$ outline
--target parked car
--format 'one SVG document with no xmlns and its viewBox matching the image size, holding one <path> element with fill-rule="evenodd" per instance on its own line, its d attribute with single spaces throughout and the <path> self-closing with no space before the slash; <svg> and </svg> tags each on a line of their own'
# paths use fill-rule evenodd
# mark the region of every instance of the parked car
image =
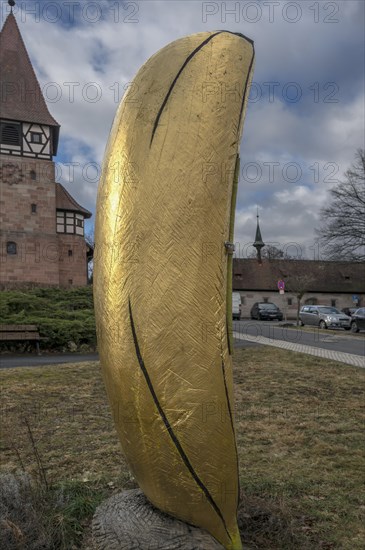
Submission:
<svg viewBox="0 0 365 550">
<path fill-rule="evenodd" d="M 241 296 L 239 292 L 232 292 L 232 314 L 233 320 L 239 320 L 241 316 Z"/>
<path fill-rule="evenodd" d="M 283 314 L 279 308 L 273 303 L 267 302 L 256 302 L 252 307 L 250 313 L 251 319 L 265 320 L 276 319 L 280 321 L 283 320 Z"/>
<path fill-rule="evenodd" d="M 351 318 L 351 331 L 354 332 L 359 332 L 359 330 L 365 330 L 365 307 L 357 309 L 352 315 Z"/>
<path fill-rule="evenodd" d="M 307 325 L 312 325 L 317 326 L 322 329 L 333 328 L 343 328 L 346 330 L 350 330 L 351 326 L 351 318 L 334 307 L 321 305 L 306 305 L 301 308 L 299 316 L 300 320 L 302 326 Z"/>
<path fill-rule="evenodd" d="M 346 315 L 351 317 L 353 314 L 357 309 L 358 308 L 350 308 L 346 307 L 344 308 L 340 311 L 346 314 Z"/>
</svg>

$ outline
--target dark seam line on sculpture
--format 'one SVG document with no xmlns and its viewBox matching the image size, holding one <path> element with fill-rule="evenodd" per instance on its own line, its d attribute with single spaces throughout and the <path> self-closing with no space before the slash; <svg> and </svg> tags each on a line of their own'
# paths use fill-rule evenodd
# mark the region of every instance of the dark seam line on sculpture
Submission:
<svg viewBox="0 0 365 550">
<path fill-rule="evenodd" d="M 233 420 L 232 412 L 229 398 L 228 394 L 228 390 L 226 381 L 225 368 L 224 362 L 222 359 L 222 370 L 224 383 L 226 399 L 227 399 L 227 404 L 229 412 L 230 420 L 231 425 L 233 434 L 235 434 Z"/>
<path fill-rule="evenodd" d="M 238 452 L 236 439 L 235 434 L 233 419 L 231 407 L 229 398 L 227 385 L 226 380 L 225 367 L 223 359 L 222 361 L 222 368 L 224 384 L 227 403 L 227 405 L 229 412 L 232 431 L 233 436 L 235 445 L 236 456 L 237 474 L 238 486 L 237 505 L 237 509 L 238 509 L 240 498 L 240 490 L 239 469 Z"/>
<path fill-rule="evenodd" d="M 165 97 L 155 120 L 154 124 L 151 138 L 150 143 L 150 147 L 151 147 L 154 136 L 161 116 L 164 108 L 180 75 L 186 66 L 199 50 L 203 48 L 210 40 L 223 31 L 220 31 L 210 36 L 205 40 L 188 56 L 178 72 L 171 85 Z"/>
<path fill-rule="evenodd" d="M 225 30 L 217 31 L 217 32 L 209 37 L 198 46 L 187 58 L 177 74 L 166 95 L 159 111 L 155 120 L 151 138 L 150 145 L 151 146 L 158 124 L 160 118 L 163 110 L 174 87 L 180 75 L 190 60 L 194 57 L 197 52 L 213 38 L 219 34 L 223 33 L 227 33 L 235 35 L 240 37 L 246 40 L 251 43 L 254 50 L 254 42 L 250 39 L 244 35 L 240 33 L 236 33 L 229 31 Z M 249 75 L 251 70 L 253 59 L 250 66 Z M 246 85 L 244 96 L 245 97 L 247 86 L 247 80 Z M 241 107 L 240 120 L 243 107 L 242 105 Z"/>
<path fill-rule="evenodd" d="M 238 126 L 238 130 L 236 131 L 239 131 L 245 101 L 246 97 L 247 89 L 250 76 L 253 64 L 255 57 L 255 53 L 254 44 L 253 47 L 253 53 L 249 68 L 244 91 L 240 112 Z"/>
<path fill-rule="evenodd" d="M 236 36 L 238 36 L 246 40 L 254 46 L 254 41 L 241 33 L 237 33 L 232 31 L 225 30 L 221 30 L 217 32 L 223 33 L 227 33 L 232 34 Z"/>
<path fill-rule="evenodd" d="M 205 486 L 196 473 L 173 430 L 159 402 L 141 354 L 135 329 L 130 302 L 129 300 L 129 313 L 132 332 L 137 358 L 141 369 L 146 381 L 154 402 L 171 438 L 177 449 L 182 459 L 193 478 L 204 493 L 207 499 L 217 514 L 221 519 L 228 537 L 232 540 L 227 528 L 224 518 L 219 508 L 211 496 L 209 491 Z"/>
</svg>

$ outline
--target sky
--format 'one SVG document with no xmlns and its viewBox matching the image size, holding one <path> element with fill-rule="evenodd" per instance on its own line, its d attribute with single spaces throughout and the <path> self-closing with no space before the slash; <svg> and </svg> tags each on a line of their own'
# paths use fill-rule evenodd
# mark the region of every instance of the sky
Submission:
<svg viewBox="0 0 365 550">
<path fill-rule="evenodd" d="M 83 0 L 77 1 L 17 0 L 14 13 L 50 111 L 61 126 L 59 153 L 55 160 L 57 178 L 81 204 L 95 214 L 97 188 L 104 151 L 117 106 L 141 65 L 154 53 L 172 41 L 189 34 L 223 29 L 242 33 L 255 41 L 256 63 L 240 149 L 241 163 L 235 227 L 236 257 L 252 255 L 258 207 L 263 241 L 297 258 L 322 259 L 321 250 L 315 242 L 315 228 L 319 226 L 319 211 L 329 200 L 329 190 L 336 185 L 353 162 L 356 149 L 364 147 L 364 1 L 360 0 L 332 1 L 274 1 L 208 2 L 196 0 L 93 1 Z M 0 0 L 1 27 L 10 9 L 6 1 Z M 87 224 L 87 232 L 92 232 L 95 215 Z"/>
</svg>

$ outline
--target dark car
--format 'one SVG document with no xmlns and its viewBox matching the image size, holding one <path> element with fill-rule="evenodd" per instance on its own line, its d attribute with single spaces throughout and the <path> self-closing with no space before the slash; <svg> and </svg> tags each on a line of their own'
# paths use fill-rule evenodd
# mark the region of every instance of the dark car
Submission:
<svg viewBox="0 0 365 550">
<path fill-rule="evenodd" d="M 265 302 L 257 302 L 252 306 L 250 314 L 251 319 L 266 320 L 276 319 L 280 321 L 283 320 L 283 314 L 279 308 L 273 303 Z"/>
<path fill-rule="evenodd" d="M 359 332 L 359 330 L 365 330 L 365 307 L 357 309 L 352 315 L 351 318 L 351 331 L 354 332 Z"/>
<path fill-rule="evenodd" d="M 351 317 L 351 315 L 355 312 L 357 308 L 350 308 L 346 307 L 344 308 L 340 311 L 346 314 L 346 315 Z"/>
</svg>

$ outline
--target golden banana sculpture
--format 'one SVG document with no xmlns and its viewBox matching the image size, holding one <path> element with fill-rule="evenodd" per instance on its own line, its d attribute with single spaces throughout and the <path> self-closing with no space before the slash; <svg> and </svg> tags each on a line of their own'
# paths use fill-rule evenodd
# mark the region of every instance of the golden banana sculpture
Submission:
<svg viewBox="0 0 365 550">
<path fill-rule="evenodd" d="M 235 187 L 238 177 L 237 155 L 254 63 L 253 42 L 240 34 L 218 31 L 194 34 L 173 42 L 151 57 L 136 75 L 117 112 L 106 149 L 97 203 L 94 292 L 99 350 L 104 379 L 116 426 L 127 461 L 142 490 L 156 507 L 184 521 L 207 530 L 227 549 L 241 549 L 241 542 L 236 519 L 239 494 L 238 465 L 234 431 L 231 344 L 229 339 L 231 262 L 232 252 L 228 243 L 233 237 Z"/>
</svg>

